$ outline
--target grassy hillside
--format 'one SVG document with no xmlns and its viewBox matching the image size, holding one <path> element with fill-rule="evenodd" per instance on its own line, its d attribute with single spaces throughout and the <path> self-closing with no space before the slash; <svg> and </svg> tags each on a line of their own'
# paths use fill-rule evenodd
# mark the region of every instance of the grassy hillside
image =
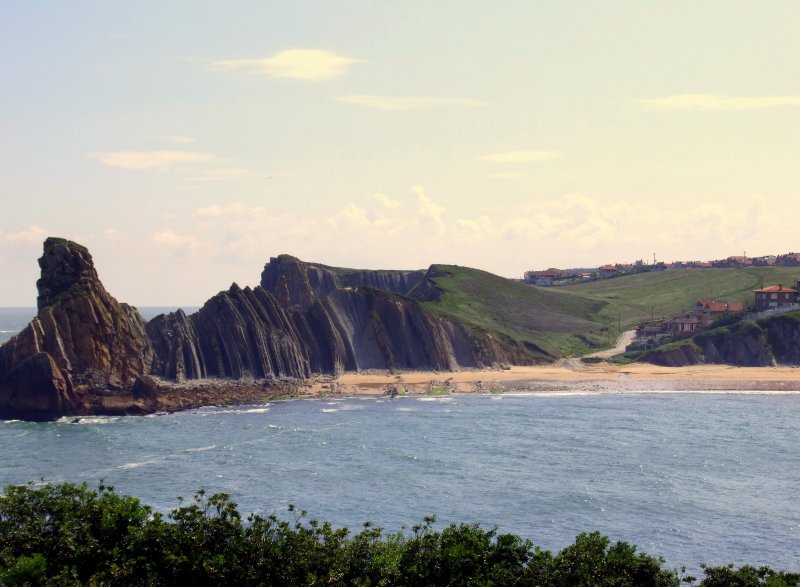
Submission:
<svg viewBox="0 0 800 587">
<path fill-rule="evenodd" d="M 564 295 L 552 289 L 530 287 L 480 270 L 451 265 L 434 265 L 429 273 L 436 288 L 442 292 L 438 300 L 423 302 L 430 310 L 465 323 L 477 330 L 490 333 L 497 338 L 524 346 L 528 343 L 538 346 L 554 356 L 566 356 L 586 353 L 594 345 L 607 346 L 614 336 L 605 325 L 600 324 L 593 318 L 600 315 L 606 302 L 583 296 Z"/>
<path fill-rule="evenodd" d="M 645 273 L 572 286 L 546 288 L 523 285 L 480 270 L 450 265 L 436 265 L 431 268 L 436 276 L 431 280 L 442 293 L 438 301 L 425 302 L 426 306 L 440 314 L 459 320 L 477 329 L 518 344 L 533 343 L 555 356 L 579 355 L 588 352 L 592 345 L 609 346 L 616 339 L 619 324 L 623 330 L 631 328 L 639 321 L 676 314 L 691 308 L 697 300 L 704 297 L 740 301 L 748 305 L 753 301 L 752 290 L 764 285 L 781 283 L 792 287 L 800 276 L 800 268 L 778 267 L 758 267 L 735 269 L 690 269 Z"/>
<path fill-rule="evenodd" d="M 800 268 L 782 267 L 752 267 L 735 269 L 691 269 L 644 273 L 578 285 L 547 289 L 566 299 L 580 300 L 584 302 L 592 301 L 599 304 L 597 312 L 587 317 L 592 320 L 615 325 L 620 319 L 623 329 L 631 327 L 640 321 L 649 319 L 652 314 L 657 317 L 675 314 L 688 309 L 700 298 L 704 297 L 739 301 L 748 305 L 753 303 L 753 290 L 761 286 L 782 283 L 787 286 L 793 286 L 800 277 Z"/>
</svg>

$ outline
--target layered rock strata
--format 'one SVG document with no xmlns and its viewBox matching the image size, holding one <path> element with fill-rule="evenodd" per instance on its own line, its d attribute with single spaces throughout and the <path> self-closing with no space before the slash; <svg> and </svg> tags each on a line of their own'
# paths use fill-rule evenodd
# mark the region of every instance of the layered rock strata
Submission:
<svg viewBox="0 0 800 587">
<path fill-rule="evenodd" d="M 0 415 L 8 414 L 34 419 L 45 418 L 79 411 L 85 396 L 94 393 L 113 394 L 131 386 L 136 377 L 149 371 L 153 358 L 153 350 L 145 331 L 144 322 L 136 309 L 120 303 L 105 291 L 96 273 L 91 255 L 85 247 L 63 239 L 49 238 L 44 245 L 44 254 L 39 260 L 41 278 L 38 282 L 37 317 L 21 332 L 0 348 Z"/>
<path fill-rule="evenodd" d="M 0 348 L 0 418 L 44 419 L 93 413 L 146 413 L 168 406 L 196 404 L 182 400 L 170 403 L 164 395 L 172 390 L 184 399 L 189 381 L 226 380 L 239 382 L 245 398 L 277 386 L 269 382 L 305 379 L 316 373 L 331 374 L 368 369 L 418 369 L 449 370 L 517 361 L 525 353 L 431 312 L 417 299 L 403 295 L 415 290 L 426 292 L 423 272 L 335 271 L 324 266 L 304 263 L 286 255 L 270 260 L 262 275 L 262 286 L 243 288 L 235 285 L 213 297 L 198 311 L 190 316 L 180 311 L 156 317 L 145 325 L 136 308 L 117 302 L 102 286 L 87 248 L 70 241 L 50 237 L 45 243 L 38 286 L 38 315 L 25 329 Z M 238 396 L 225 384 L 229 398 Z"/>
</svg>

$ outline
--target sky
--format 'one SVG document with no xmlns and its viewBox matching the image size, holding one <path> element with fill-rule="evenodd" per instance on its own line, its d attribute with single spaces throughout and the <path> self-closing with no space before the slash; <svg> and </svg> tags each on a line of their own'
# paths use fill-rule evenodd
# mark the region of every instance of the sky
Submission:
<svg viewBox="0 0 800 587">
<path fill-rule="evenodd" d="M 106 1 L 40 2 L 1 0 L 0 21 L 0 306 L 34 306 L 42 243 L 49 234 L 72 239 L 89 247 L 106 288 L 119 300 L 138 305 L 197 305 L 234 282 L 254 287 L 268 258 L 284 253 L 329 265 L 377 269 L 419 269 L 434 263 L 464 264 L 514 278 L 531 269 L 582 267 L 638 260 L 697 260 L 798 251 L 797 219 L 800 215 L 800 3 L 717 1 L 414 1 Z"/>
</svg>

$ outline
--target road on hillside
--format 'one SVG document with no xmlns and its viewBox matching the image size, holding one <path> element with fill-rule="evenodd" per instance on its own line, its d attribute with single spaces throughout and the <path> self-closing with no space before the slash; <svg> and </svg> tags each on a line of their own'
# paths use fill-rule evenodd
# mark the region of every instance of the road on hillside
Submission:
<svg viewBox="0 0 800 587">
<path fill-rule="evenodd" d="M 629 330 L 623 332 L 617 340 L 615 346 L 609 349 L 593 353 L 585 356 L 585 358 L 596 358 L 605 359 L 624 352 L 626 348 L 632 341 L 635 335 L 635 330 Z"/>
</svg>

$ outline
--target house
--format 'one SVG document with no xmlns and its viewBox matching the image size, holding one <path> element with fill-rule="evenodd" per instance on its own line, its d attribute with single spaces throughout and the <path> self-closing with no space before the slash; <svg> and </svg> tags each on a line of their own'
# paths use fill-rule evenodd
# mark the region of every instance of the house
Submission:
<svg viewBox="0 0 800 587">
<path fill-rule="evenodd" d="M 784 307 L 797 303 L 797 289 L 790 288 L 780 285 L 773 285 L 754 290 L 755 302 L 755 307 L 756 311 L 762 311 L 774 308 Z"/>
<path fill-rule="evenodd" d="M 697 312 L 702 312 L 706 309 L 709 313 L 712 321 L 721 315 L 733 312 L 740 312 L 744 310 L 743 303 L 711 299 L 700 299 L 695 303 L 694 310 Z"/>
<path fill-rule="evenodd" d="M 707 327 L 710 322 L 710 316 L 706 313 L 698 313 L 692 311 L 671 318 L 666 322 L 667 330 L 675 335 L 689 334 Z"/>
<path fill-rule="evenodd" d="M 564 271 L 554 268 L 540 271 L 529 271 L 525 272 L 524 277 L 525 283 L 542 286 L 551 286 L 555 280 L 563 279 L 566 276 Z"/>
</svg>

